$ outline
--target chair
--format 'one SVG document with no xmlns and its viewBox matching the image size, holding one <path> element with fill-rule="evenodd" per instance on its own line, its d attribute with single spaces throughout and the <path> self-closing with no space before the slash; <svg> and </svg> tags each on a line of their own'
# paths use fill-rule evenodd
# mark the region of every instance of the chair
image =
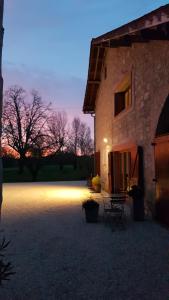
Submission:
<svg viewBox="0 0 169 300">
<path fill-rule="evenodd" d="M 126 200 L 127 196 L 123 193 L 124 194 L 112 194 L 108 197 L 103 197 L 103 206 L 104 212 L 103 217 L 105 222 L 106 221 L 110 220 L 113 226 L 114 222 L 117 225 L 124 225 L 125 223 L 125 212 L 124 207 Z"/>
</svg>

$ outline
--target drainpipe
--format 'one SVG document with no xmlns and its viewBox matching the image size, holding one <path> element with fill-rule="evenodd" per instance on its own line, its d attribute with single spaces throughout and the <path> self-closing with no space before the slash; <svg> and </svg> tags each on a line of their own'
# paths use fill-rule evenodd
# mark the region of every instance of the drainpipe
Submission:
<svg viewBox="0 0 169 300">
<path fill-rule="evenodd" d="M 93 173 L 94 177 L 96 174 L 95 173 L 96 169 L 95 168 L 95 160 L 96 146 L 96 124 L 95 117 L 96 119 L 95 114 L 96 113 L 91 113 L 92 118 L 93 116 L 94 126 L 94 175 Z"/>
<path fill-rule="evenodd" d="M 2 120 L 1 122 L 2 114 L 2 110 L 3 92 L 3 86 L 2 69 L 2 55 L 3 37 L 4 30 L 3 25 L 3 16 L 4 0 L 0 0 L 0 218 L 1 216 L 2 197 L 2 183 L 3 179 L 2 172 L 3 174 L 2 159 L 2 150 L 1 145 L 2 127 Z"/>
</svg>

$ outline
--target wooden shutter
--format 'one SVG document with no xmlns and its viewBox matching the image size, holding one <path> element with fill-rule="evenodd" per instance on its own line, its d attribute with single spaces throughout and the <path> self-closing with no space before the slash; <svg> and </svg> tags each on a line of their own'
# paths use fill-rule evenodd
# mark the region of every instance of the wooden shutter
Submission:
<svg viewBox="0 0 169 300">
<path fill-rule="evenodd" d="M 122 157 L 121 153 L 116 151 L 116 153 L 115 151 L 113 155 L 114 171 L 114 178 L 113 193 L 119 193 L 123 190 L 123 186 L 122 169 Z"/>
<path fill-rule="evenodd" d="M 100 152 L 98 151 L 99 152 L 95 152 L 95 175 L 99 175 L 100 177 Z"/>
<path fill-rule="evenodd" d="M 131 168 L 129 176 L 130 186 L 135 185 L 139 185 L 142 189 L 144 192 L 144 180 L 143 163 L 143 150 L 141 146 L 136 146 L 130 149 L 131 157 Z"/>
<path fill-rule="evenodd" d="M 109 152 L 108 158 L 109 166 L 108 177 L 109 175 L 109 192 L 112 193 L 117 193 L 121 191 L 122 189 L 123 184 L 122 180 L 121 171 L 121 153 L 117 151 L 113 152 Z"/>
<path fill-rule="evenodd" d="M 130 181 L 130 186 L 135 185 L 139 184 L 138 183 L 138 158 L 137 147 L 134 147 L 130 149 L 131 157 L 131 167 L 129 175 Z"/>
<path fill-rule="evenodd" d="M 140 146 L 138 146 L 138 184 L 141 188 L 143 191 L 144 193 L 144 165 L 143 148 Z"/>
<path fill-rule="evenodd" d="M 109 189 L 109 193 L 112 193 L 113 187 L 113 152 L 109 152 L 108 155 L 108 175 Z"/>
</svg>

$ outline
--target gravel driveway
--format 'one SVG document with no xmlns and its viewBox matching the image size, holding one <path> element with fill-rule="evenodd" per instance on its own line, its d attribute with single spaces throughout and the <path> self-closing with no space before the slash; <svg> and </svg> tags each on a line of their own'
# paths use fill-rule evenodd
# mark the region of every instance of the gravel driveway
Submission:
<svg viewBox="0 0 169 300">
<path fill-rule="evenodd" d="M 169 231 L 150 221 L 139 223 L 129 222 L 125 231 L 117 229 L 113 232 L 101 222 L 94 224 L 86 224 L 81 207 L 81 201 L 87 196 L 88 192 L 84 182 L 75 182 L 65 183 L 12 184 L 4 184 L 4 201 L 1 231 L 11 242 L 8 251 L 8 256 L 15 266 L 16 273 L 0 290 L 0 300 L 48 300 L 60 299 L 71 300 L 81 299 L 126 300 L 130 299 L 137 300 L 169 300 Z"/>
</svg>

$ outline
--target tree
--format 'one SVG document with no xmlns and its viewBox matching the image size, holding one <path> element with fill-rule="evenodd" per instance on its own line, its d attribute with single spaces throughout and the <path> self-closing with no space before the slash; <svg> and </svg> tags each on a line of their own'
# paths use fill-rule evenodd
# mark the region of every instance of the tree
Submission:
<svg viewBox="0 0 169 300">
<path fill-rule="evenodd" d="M 29 150 L 29 155 L 26 159 L 25 162 L 26 166 L 30 172 L 32 177 L 32 181 L 36 181 L 37 179 L 38 174 L 42 166 L 42 158 L 49 146 L 46 143 L 46 137 L 45 135 L 43 136 L 39 136 L 39 137 L 36 141 L 36 143 L 32 144 L 32 146 Z"/>
<path fill-rule="evenodd" d="M 69 135 L 69 150 L 75 154 L 76 155 L 91 155 L 93 152 L 93 141 L 91 137 L 91 133 L 90 128 L 85 122 L 81 122 L 80 118 L 77 118 L 75 117 L 72 122 L 71 127 L 71 129 Z"/>
<path fill-rule="evenodd" d="M 71 127 L 71 129 L 69 135 L 69 151 L 70 151 L 75 154 L 74 167 L 76 170 L 77 166 L 77 156 L 80 155 L 91 155 L 93 151 L 93 143 L 89 126 L 85 125 L 87 124 L 83 122 L 81 122 L 80 118 L 77 118 L 75 117 L 72 122 Z"/>
<path fill-rule="evenodd" d="M 94 147 L 92 138 L 91 137 L 91 132 L 90 127 L 85 124 L 87 123 L 82 122 L 80 125 L 79 135 L 78 144 L 81 155 L 91 155 L 93 152 Z"/>
<path fill-rule="evenodd" d="M 66 145 L 67 141 L 67 114 L 63 111 L 61 112 L 54 112 L 48 120 L 48 140 L 51 149 L 55 154 L 63 150 Z"/>
<path fill-rule="evenodd" d="M 75 157 L 76 156 L 78 155 L 78 151 L 79 139 L 80 129 L 81 123 L 80 118 L 75 117 L 72 122 L 71 127 L 69 134 L 69 151 L 74 153 Z"/>
<path fill-rule="evenodd" d="M 20 158 L 20 172 L 24 171 L 23 170 L 23 165 L 27 154 L 33 148 L 35 148 L 38 142 L 45 134 L 45 128 L 48 116 L 49 109 L 49 105 L 44 105 L 42 100 L 37 91 L 33 90 L 31 93 L 31 101 L 28 102 L 26 96 L 27 96 L 25 90 L 21 87 L 16 85 L 9 88 L 5 93 L 4 97 L 3 118 L 3 139 L 7 145 L 13 149 L 19 154 Z"/>
</svg>

